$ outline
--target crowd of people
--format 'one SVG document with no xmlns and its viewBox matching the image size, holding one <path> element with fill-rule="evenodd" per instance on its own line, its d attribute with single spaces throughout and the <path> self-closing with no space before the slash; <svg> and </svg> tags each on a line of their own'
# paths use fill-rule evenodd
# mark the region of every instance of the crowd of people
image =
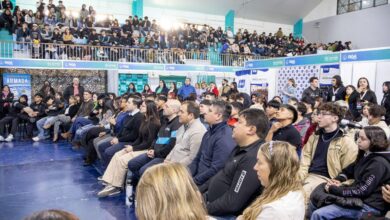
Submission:
<svg viewBox="0 0 390 220">
<path fill-rule="evenodd" d="M 77 15 L 66 8 L 61 0 L 56 5 L 50 0 L 47 5 L 41 0 L 37 4 L 37 10 L 24 10 L 12 4 L 9 0 L 3 0 L 1 5 L 2 13 L 0 17 L 0 29 L 4 28 L 14 35 L 17 43 L 14 49 L 27 51 L 32 58 L 51 59 L 99 60 L 164 63 L 185 63 L 187 59 L 220 60 L 225 65 L 242 65 L 247 59 L 259 59 L 263 57 L 278 57 L 315 54 L 320 50 L 339 51 L 351 49 L 351 42 L 344 42 L 338 41 L 326 44 L 307 43 L 304 39 L 295 37 L 291 34 L 286 35 L 280 27 L 277 32 L 269 34 L 239 29 L 235 34 L 230 28 L 224 31 L 221 27 L 215 28 L 205 25 L 186 24 L 175 29 L 165 30 L 157 24 L 157 20 L 146 17 L 130 16 L 121 26 L 118 20 L 109 16 L 103 21 L 96 21 L 96 12 L 93 7 L 83 4 Z"/>
<path fill-rule="evenodd" d="M 312 77 L 308 88 L 303 92 L 301 101 L 294 97 L 293 89 L 287 88 L 283 97 L 276 96 L 269 100 L 261 93 L 246 94 L 237 90 L 237 84 L 224 79 L 220 88 L 214 83 L 192 83 L 189 77 L 178 90 L 173 82 L 168 87 L 162 79 L 154 92 L 147 83 L 142 91 L 136 91 L 134 84 L 130 83 L 127 93 L 118 97 L 113 94 L 95 94 L 84 89 L 77 78 L 61 93 L 52 88 L 49 82 L 45 82 L 41 90 L 35 93 L 33 102 L 29 105 L 24 94 L 15 102 L 9 87 L 4 85 L 1 100 L 0 141 L 10 141 L 14 139 L 20 122 L 27 124 L 28 137 L 37 142 L 51 138 L 56 141 L 61 137 L 71 142 L 75 149 L 85 149 L 84 165 L 89 166 L 99 160 L 105 173 L 97 180 L 103 187 L 96 195 L 100 198 L 118 195 L 126 188 L 126 203 L 135 205 L 137 219 L 205 219 L 209 218 L 222 219 L 331 219 L 342 218 L 359 219 L 365 216 L 384 216 L 390 207 L 390 154 L 389 143 L 390 127 L 390 82 L 383 82 L 383 98 L 380 104 L 365 77 L 359 78 L 356 89 L 353 85 L 344 86 L 339 75 L 332 78 L 332 87 L 325 93 L 318 87 L 318 78 Z M 295 82 L 291 78 L 287 87 L 295 87 Z"/>
</svg>

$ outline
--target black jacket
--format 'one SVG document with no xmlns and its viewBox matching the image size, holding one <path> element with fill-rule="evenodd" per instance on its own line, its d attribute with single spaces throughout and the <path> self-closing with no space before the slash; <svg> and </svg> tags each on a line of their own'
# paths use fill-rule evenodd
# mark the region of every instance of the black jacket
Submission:
<svg viewBox="0 0 390 220">
<path fill-rule="evenodd" d="M 350 96 L 348 100 L 349 109 L 353 117 L 353 120 L 357 121 L 359 119 L 360 115 L 360 113 L 358 109 L 357 108 L 357 103 L 360 102 L 360 97 L 358 92 L 354 91 Z"/>
<path fill-rule="evenodd" d="M 139 132 L 139 128 L 143 119 L 143 114 L 139 112 L 137 112 L 137 113 L 126 118 L 124 122 L 123 121 L 123 126 L 120 130 L 116 137 L 117 137 L 119 142 L 133 142 L 138 138 Z"/>
<path fill-rule="evenodd" d="M 171 151 L 175 145 L 176 141 L 176 134 L 181 125 L 179 121 L 179 117 L 178 116 L 173 119 L 169 121 L 166 117 L 165 122 L 162 123 L 161 129 L 160 127 L 157 138 L 154 142 L 151 149 L 154 149 L 154 152 L 155 158 L 166 158 L 166 157 Z"/>
<path fill-rule="evenodd" d="M 30 103 L 30 107 L 34 112 L 38 112 L 38 114 L 36 118 L 38 118 L 38 119 L 43 117 L 47 114 L 45 113 L 46 105 L 46 104 L 42 102 L 38 104 L 37 105 L 34 101 L 31 105 Z"/>
<path fill-rule="evenodd" d="M 133 151 L 147 150 L 147 149 L 151 147 L 157 136 L 158 132 L 160 128 L 161 127 L 159 123 L 147 122 L 144 121 L 146 120 L 143 120 L 142 123 L 147 123 L 143 126 L 144 128 L 145 129 L 141 129 L 142 126 L 140 126 L 139 134 L 137 139 L 131 144 L 133 147 Z"/>
<path fill-rule="evenodd" d="M 7 96 L 8 97 L 3 97 L 2 93 L 1 95 L 0 93 L 0 113 L 7 113 L 10 107 L 11 106 L 14 99 L 14 94 L 10 92 Z M 4 107 L 5 102 L 6 103 L 8 103 L 8 106 L 6 107 Z"/>
<path fill-rule="evenodd" d="M 74 104 L 76 105 L 68 106 L 69 110 L 68 110 L 67 114 L 64 115 L 71 117 L 69 118 L 73 118 L 77 113 L 80 107 L 80 104 Z"/>
<path fill-rule="evenodd" d="M 260 146 L 263 142 L 259 140 L 246 147 L 241 147 L 237 146 L 233 151 L 222 170 L 221 170 L 210 180 L 207 193 L 205 194 L 206 206 L 209 214 L 218 216 L 229 215 L 239 215 L 256 197 L 260 195 L 262 188 L 256 172 L 253 168 L 257 161 L 257 153 Z"/>
<path fill-rule="evenodd" d="M 371 153 L 368 155 L 363 157 L 355 163 L 353 163 L 344 169 L 336 178 L 338 180 L 342 182 L 348 179 L 355 179 L 354 183 L 350 186 L 344 186 L 338 187 L 334 186 L 330 186 L 329 191 L 332 194 L 345 197 L 352 197 L 361 198 L 364 203 L 383 212 L 387 211 L 390 207 L 389 204 L 384 201 L 381 188 L 384 184 L 388 184 L 390 181 L 390 151 L 386 152 L 381 152 Z"/>
<path fill-rule="evenodd" d="M 12 116 L 15 117 L 19 114 L 22 113 L 23 108 L 27 107 L 28 105 L 28 103 L 13 102 L 11 106 L 8 113 L 8 116 Z"/>
<path fill-rule="evenodd" d="M 341 85 L 339 88 L 335 89 L 335 95 L 333 90 L 334 90 L 333 86 L 329 88 L 327 96 L 327 101 L 329 102 L 333 101 L 344 100 L 345 94 L 345 87 Z M 333 95 L 335 96 L 335 100 L 332 100 Z"/>
<path fill-rule="evenodd" d="M 388 125 L 390 125 L 390 93 L 385 93 L 381 102 L 381 106 L 382 106 L 386 109 L 385 120 Z"/>
<path fill-rule="evenodd" d="M 65 101 L 67 102 L 69 101 L 69 97 L 72 95 L 74 95 L 74 89 L 73 85 L 69 85 L 65 90 L 63 94 Z M 79 94 L 82 102 L 83 99 L 84 87 L 80 85 L 79 86 Z"/>
<path fill-rule="evenodd" d="M 377 99 L 375 94 L 376 93 L 371 90 L 367 90 L 366 93 L 367 94 L 362 93 L 360 94 L 361 100 L 362 101 L 367 101 L 374 104 L 377 104 Z"/>
<path fill-rule="evenodd" d="M 320 97 L 321 95 L 321 91 L 318 87 L 316 90 L 312 90 L 311 87 L 309 87 L 305 89 L 302 94 L 302 99 L 304 99 L 308 97 L 313 99 L 317 97 Z"/>
</svg>

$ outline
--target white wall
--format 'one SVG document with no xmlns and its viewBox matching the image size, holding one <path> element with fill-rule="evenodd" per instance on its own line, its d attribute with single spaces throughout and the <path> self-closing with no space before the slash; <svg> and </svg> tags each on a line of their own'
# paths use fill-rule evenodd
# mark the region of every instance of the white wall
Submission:
<svg viewBox="0 0 390 220">
<path fill-rule="evenodd" d="M 381 47 L 385 47 L 390 46 L 390 30 L 388 22 L 390 19 L 390 5 L 381 6 L 362 10 L 312 21 L 303 23 L 303 36 L 310 42 L 318 42 L 327 43 L 337 41 L 352 41 L 352 45 L 353 49 L 359 49 Z"/>
<path fill-rule="evenodd" d="M 324 18 L 337 15 L 337 0 L 322 0 L 320 4 L 313 9 L 308 15 L 304 17 L 303 21 L 306 22 L 307 22 Z"/>
<path fill-rule="evenodd" d="M 225 16 L 208 14 L 186 11 L 148 7 L 144 7 L 144 15 L 148 15 L 149 17 L 158 21 L 163 19 L 175 18 L 179 22 L 184 23 L 203 24 L 207 24 L 215 28 L 220 27 L 224 30 L 225 22 Z M 240 18 L 235 18 L 235 30 L 236 32 L 239 28 L 246 29 L 251 33 L 254 29 L 258 32 L 275 33 L 281 26 L 285 34 L 291 33 L 293 29 L 292 25 L 281 24 L 268 22 L 259 21 L 251 20 Z"/>
</svg>

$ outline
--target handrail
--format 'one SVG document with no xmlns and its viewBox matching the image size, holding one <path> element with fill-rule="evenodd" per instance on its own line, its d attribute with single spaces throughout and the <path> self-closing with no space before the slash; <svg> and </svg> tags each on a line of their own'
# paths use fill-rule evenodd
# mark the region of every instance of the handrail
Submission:
<svg viewBox="0 0 390 220">
<path fill-rule="evenodd" d="M 266 59 L 269 57 L 264 57 L 259 55 L 247 54 L 220 53 L 213 50 L 184 50 L 175 48 L 169 49 L 143 48 L 124 46 L 112 46 L 75 44 L 53 43 L 47 43 L 20 41 L 0 41 L 0 58 L 20 58 L 43 59 L 68 60 L 75 60 L 117 62 L 153 63 L 176 64 L 203 64 L 212 65 L 235 66 L 244 66 L 245 61 L 254 60 Z"/>
</svg>

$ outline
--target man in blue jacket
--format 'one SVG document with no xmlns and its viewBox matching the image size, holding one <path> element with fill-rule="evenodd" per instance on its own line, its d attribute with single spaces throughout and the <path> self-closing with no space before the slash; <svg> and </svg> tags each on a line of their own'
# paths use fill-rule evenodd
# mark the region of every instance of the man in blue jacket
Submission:
<svg viewBox="0 0 390 220">
<path fill-rule="evenodd" d="M 205 134 L 202 140 L 199 152 L 189 167 L 195 183 L 197 184 L 201 191 L 205 191 L 201 189 L 207 189 L 208 181 L 220 170 L 224 167 L 227 160 L 233 149 L 235 148 L 236 144 L 232 137 L 232 129 L 227 125 L 226 121 L 230 115 L 230 111 L 226 107 L 226 103 L 222 101 L 214 101 L 210 107 L 208 112 L 205 113 L 205 120 L 210 126 L 209 130 Z"/>
<path fill-rule="evenodd" d="M 190 78 L 186 78 L 185 83 L 185 85 L 184 85 L 180 88 L 178 92 L 178 96 L 180 97 L 184 100 L 188 97 L 193 93 L 197 94 L 195 89 L 191 84 L 191 80 Z"/>
</svg>

